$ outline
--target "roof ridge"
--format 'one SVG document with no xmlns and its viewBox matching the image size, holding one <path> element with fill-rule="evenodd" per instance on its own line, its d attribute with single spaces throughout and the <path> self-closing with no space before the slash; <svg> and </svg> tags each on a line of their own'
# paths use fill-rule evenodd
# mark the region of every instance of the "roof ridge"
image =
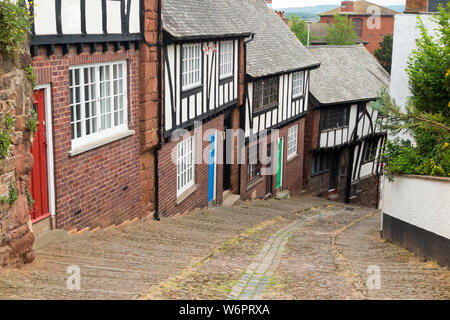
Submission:
<svg viewBox="0 0 450 320">
<path fill-rule="evenodd" d="M 315 45 L 307 47 L 308 49 L 321 48 L 349 48 L 360 47 L 364 47 L 364 44 L 360 43 L 356 43 L 358 44 L 348 45 Z"/>
</svg>

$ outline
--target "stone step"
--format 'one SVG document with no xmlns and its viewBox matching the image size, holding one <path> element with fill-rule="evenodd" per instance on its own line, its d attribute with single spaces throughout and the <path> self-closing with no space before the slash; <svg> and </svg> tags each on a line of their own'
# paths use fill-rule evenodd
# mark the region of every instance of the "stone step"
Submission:
<svg viewBox="0 0 450 320">
<path fill-rule="evenodd" d="M 226 190 L 223 194 L 222 205 L 222 207 L 229 208 L 234 206 L 240 199 L 240 195 L 236 195 L 232 194 L 230 190 Z"/>
<path fill-rule="evenodd" d="M 278 200 L 290 199 L 288 198 L 290 198 L 290 191 L 288 190 L 281 190 L 279 191 L 278 191 L 275 198 Z"/>
</svg>

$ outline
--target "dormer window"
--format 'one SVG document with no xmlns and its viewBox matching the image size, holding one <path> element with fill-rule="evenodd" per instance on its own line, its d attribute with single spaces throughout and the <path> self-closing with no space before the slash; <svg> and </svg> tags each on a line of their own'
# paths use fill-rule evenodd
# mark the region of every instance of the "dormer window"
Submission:
<svg viewBox="0 0 450 320">
<path fill-rule="evenodd" d="M 192 89 L 201 85 L 201 44 L 187 44 L 182 46 L 182 87 L 183 91 L 187 90 Z"/>
<path fill-rule="evenodd" d="M 220 44 L 219 52 L 220 56 L 220 79 L 228 78 L 229 77 L 233 76 L 233 41 L 222 41 Z"/>
</svg>

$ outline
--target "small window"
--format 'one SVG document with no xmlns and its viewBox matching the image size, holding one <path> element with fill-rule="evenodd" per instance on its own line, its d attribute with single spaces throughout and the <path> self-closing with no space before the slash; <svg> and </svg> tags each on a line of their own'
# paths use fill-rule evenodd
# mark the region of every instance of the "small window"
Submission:
<svg viewBox="0 0 450 320">
<path fill-rule="evenodd" d="M 195 144 L 194 135 L 178 143 L 177 148 L 177 196 L 179 196 L 184 192 L 194 185 L 195 179 Z"/>
<path fill-rule="evenodd" d="M 258 158 L 258 144 L 255 143 L 254 145 L 248 147 L 248 155 L 247 160 L 248 165 L 247 169 L 248 181 L 250 181 L 260 176 L 261 174 L 261 164 Z"/>
<path fill-rule="evenodd" d="M 362 28 L 363 24 L 362 19 L 358 18 L 354 18 L 352 19 L 355 31 L 358 37 L 361 38 L 362 36 Z"/>
<path fill-rule="evenodd" d="M 220 79 L 228 78 L 229 77 L 233 76 L 233 41 L 222 41 L 220 44 L 220 50 L 219 48 L 220 58 Z"/>
<path fill-rule="evenodd" d="M 298 137 L 298 125 L 296 125 L 288 129 L 288 134 L 287 153 L 287 159 L 289 160 L 296 156 L 297 155 Z"/>
<path fill-rule="evenodd" d="M 340 128 L 346 126 L 348 126 L 349 122 L 349 117 L 350 107 L 338 107 L 336 108 L 332 108 L 322 109 L 321 113 L 320 124 L 320 131 Z"/>
<path fill-rule="evenodd" d="M 329 171 L 331 167 L 331 157 L 326 153 L 321 152 L 313 154 L 312 158 L 311 169 L 311 175 L 316 175 L 324 173 Z"/>
<path fill-rule="evenodd" d="M 292 93 L 294 98 L 296 98 L 303 95 L 303 87 L 304 73 L 303 71 L 301 72 L 297 72 L 293 74 L 293 81 L 292 88 L 293 92 Z"/>
<path fill-rule="evenodd" d="M 279 77 L 273 77 L 267 79 L 256 81 L 254 84 L 254 102 L 253 106 L 255 111 L 256 111 L 278 104 L 279 84 Z"/>
<path fill-rule="evenodd" d="M 370 140 L 365 142 L 365 146 L 363 162 L 370 162 L 374 161 L 376 156 L 378 145 L 378 140 Z"/>
<path fill-rule="evenodd" d="M 197 87 L 201 85 L 201 44 L 188 44 L 182 46 L 182 90 L 188 90 Z"/>
<path fill-rule="evenodd" d="M 94 64 L 77 67 L 71 67 L 69 70 L 69 85 L 71 120 L 71 132 L 72 146 L 90 142 L 121 129 L 127 129 L 127 109 L 126 62 L 113 62 L 115 63 Z"/>
</svg>

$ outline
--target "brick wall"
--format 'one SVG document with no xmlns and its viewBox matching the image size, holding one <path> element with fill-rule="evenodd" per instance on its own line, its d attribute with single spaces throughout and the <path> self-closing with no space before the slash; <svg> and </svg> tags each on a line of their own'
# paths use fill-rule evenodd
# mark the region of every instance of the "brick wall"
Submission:
<svg viewBox="0 0 450 320">
<path fill-rule="evenodd" d="M 175 214 L 181 214 L 199 208 L 204 208 L 208 206 L 208 186 L 209 166 L 207 162 L 203 161 L 204 158 L 203 153 L 208 152 L 209 140 L 208 136 L 203 142 L 203 137 L 198 135 L 195 139 L 196 159 L 202 159 L 202 163 L 195 166 L 195 180 L 196 190 L 189 195 L 181 202 L 177 204 L 177 170 L 176 165 L 172 160 L 172 151 L 176 146 L 178 142 L 174 141 L 169 141 L 165 143 L 159 153 L 159 165 L 158 169 L 159 183 L 158 187 L 159 199 L 159 213 L 163 216 L 171 216 Z M 223 184 L 223 165 L 217 164 L 216 201 L 218 205 L 222 202 Z M 203 133 L 209 129 L 216 129 L 219 131 L 224 131 L 224 116 L 221 115 L 203 124 Z M 190 130 L 188 135 L 193 136 L 194 130 Z M 218 158 L 221 154 L 218 150 Z M 220 138 L 217 143 L 220 144 Z"/>
<path fill-rule="evenodd" d="M 0 53 L 0 130 L 10 137 L 11 143 L 5 158 L 0 158 L 0 196 L 5 201 L 0 201 L 0 267 L 7 266 L 19 266 L 25 263 L 31 263 L 34 259 L 34 254 L 32 248 L 34 240 L 34 236 L 29 227 L 30 219 L 28 203 L 25 191 L 30 189 L 30 174 L 33 164 L 33 158 L 30 152 L 32 144 L 32 137 L 25 127 L 31 111 L 33 99 L 32 85 L 28 79 L 24 70 L 31 62 L 31 57 L 23 52 L 18 63 Z M 18 195 L 16 200 L 10 204 L 11 194 L 9 190 L 11 186 L 17 187 Z M 9 131 L 4 123 L 7 117 L 11 117 L 15 120 Z"/>
<path fill-rule="evenodd" d="M 305 117 L 295 122 L 285 126 L 279 129 L 279 137 L 284 139 L 283 170 L 282 189 L 290 190 L 292 196 L 296 196 L 301 195 L 303 190 L 303 167 L 304 159 L 303 154 L 305 139 Z M 241 200 L 260 199 L 266 197 L 266 184 L 268 180 L 266 176 L 258 177 L 251 181 L 248 181 L 247 176 L 247 164 L 241 166 Z M 295 125 L 298 125 L 298 147 L 297 151 L 298 155 L 289 161 L 287 159 L 287 147 L 288 129 Z M 274 174 L 272 181 L 272 190 L 276 195 L 276 174 Z M 246 158 L 248 153 L 248 146 L 246 146 Z M 270 135 L 267 140 L 270 141 Z"/>
<path fill-rule="evenodd" d="M 314 109 L 310 101 L 305 119 L 305 129 L 304 148 L 303 152 L 304 160 L 303 174 L 304 178 L 304 189 L 309 191 L 310 190 L 308 185 L 310 180 L 311 168 L 312 152 L 317 148 L 319 136 L 320 109 Z"/>
<path fill-rule="evenodd" d="M 56 46 L 54 54 L 48 58 L 46 48 L 39 48 L 37 56 L 32 60 L 39 84 L 51 84 L 55 179 L 56 207 L 56 227 L 70 229 L 74 228 L 81 229 L 88 227 L 105 226 L 136 217 L 139 213 L 139 198 L 140 194 L 139 173 L 139 138 L 138 134 L 113 142 L 93 150 L 72 157 L 68 155 L 71 148 L 71 137 L 69 89 L 69 66 L 123 60 L 127 60 L 128 96 L 128 123 L 129 129 L 138 131 L 139 65 L 139 57 L 133 46 L 127 52 L 123 47 L 116 53 L 111 45 L 107 52 L 90 53 L 88 46 L 84 48 L 84 53 L 77 54 L 76 47 L 72 46 L 69 53 L 63 56 L 62 46 Z"/>
<path fill-rule="evenodd" d="M 359 183 L 359 190 L 356 198 L 351 200 L 350 203 L 353 204 L 363 206 L 371 207 L 375 208 L 379 200 L 379 196 L 377 193 L 377 175 L 370 175 L 370 176 L 362 178 Z"/>
</svg>

